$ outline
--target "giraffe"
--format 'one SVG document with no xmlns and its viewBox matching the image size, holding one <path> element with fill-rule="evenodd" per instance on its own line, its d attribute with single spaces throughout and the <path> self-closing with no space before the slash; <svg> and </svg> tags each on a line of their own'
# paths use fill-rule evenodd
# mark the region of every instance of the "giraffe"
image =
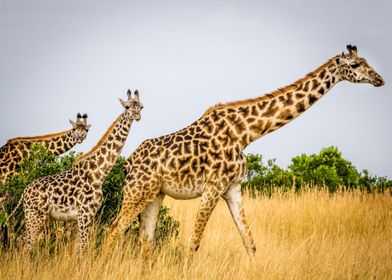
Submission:
<svg viewBox="0 0 392 280">
<path fill-rule="evenodd" d="M 65 172 L 58 174 L 40 178 L 29 184 L 24 191 L 22 198 L 25 214 L 26 231 L 24 249 L 26 252 L 30 252 L 39 234 L 50 219 L 67 221 L 76 219 L 78 227 L 78 237 L 77 248 L 79 253 L 83 253 L 87 249 L 88 230 L 94 218 L 102 203 L 102 185 L 106 176 L 110 171 L 120 155 L 121 151 L 129 133 L 133 120 L 140 120 L 141 117 L 140 112 L 143 107 L 139 99 L 138 91 L 134 91 L 134 97 L 129 89 L 127 101 L 120 99 L 120 102 L 124 108 L 124 110 L 111 125 L 93 148 L 88 152 L 77 159 L 73 167 Z"/>
<path fill-rule="evenodd" d="M 198 248 L 207 222 L 221 196 L 227 204 L 247 252 L 252 256 L 256 249 L 248 223 L 245 217 L 241 192 L 241 184 L 247 170 L 247 163 L 242 151 L 255 140 L 285 125 L 300 115 L 322 97 L 335 85 L 341 81 L 346 80 L 355 83 L 370 83 L 377 87 L 384 85 L 384 81 L 362 57 L 358 56 L 356 46 L 347 45 L 348 52 L 335 56 L 314 71 L 290 85 L 260 97 L 216 105 L 208 109 L 200 118 L 190 125 L 174 133 L 144 141 L 129 157 L 126 164 L 127 173 L 124 189 L 124 197 L 121 209 L 116 219 L 106 231 L 107 235 L 103 250 L 104 255 L 108 255 L 119 235 L 130 225 L 130 223 L 140 212 L 141 224 L 140 242 L 147 251 L 151 247 L 157 219 L 157 215 L 165 195 L 178 199 L 190 199 L 201 197 L 200 204 L 190 242 L 188 255 L 190 259 Z"/>
<path fill-rule="evenodd" d="M 49 152 L 56 156 L 64 153 L 72 148 L 78 143 L 82 143 L 86 137 L 91 125 L 87 123 L 87 114 L 82 115 L 78 112 L 76 122 L 69 120 L 72 126 L 70 130 L 52 134 L 30 137 L 21 137 L 9 139 L 5 145 L 0 148 L 0 183 L 4 183 L 19 171 L 18 170 L 23 159 L 31 154 L 31 146 L 34 144 L 40 144 L 47 148 Z"/>
</svg>

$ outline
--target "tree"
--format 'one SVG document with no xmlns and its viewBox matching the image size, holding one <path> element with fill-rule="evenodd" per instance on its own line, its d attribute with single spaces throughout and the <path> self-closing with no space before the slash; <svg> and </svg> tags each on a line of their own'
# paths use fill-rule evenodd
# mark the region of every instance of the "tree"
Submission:
<svg viewBox="0 0 392 280">
<path fill-rule="evenodd" d="M 294 176 L 288 171 L 281 168 L 275 164 L 276 160 L 272 159 L 268 160 L 266 165 L 263 163 L 262 156 L 258 154 L 248 154 L 247 156 L 248 166 L 247 164 L 248 169 L 243 186 L 253 197 L 257 193 L 261 193 L 266 194 L 270 196 L 274 188 L 280 188 L 285 190 L 292 189 L 294 182 Z"/>
<path fill-rule="evenodd" d="M 341 152 L 336 147 L 330 146 L 332 147 L 323 148 L 319 154 L 313 154 L 309 155 L 303 154 L 293 158 L 291 163 L 288 168 L 294 175 L 298 179 L 296 184 L 306 184 L 318 186 L 327 186 L 332 192 L 339 186 L 343 186 L 351 188 L 357 186 L 359 181 L 360 175 L 351 162 L 343 158 Z"/>
</svg>

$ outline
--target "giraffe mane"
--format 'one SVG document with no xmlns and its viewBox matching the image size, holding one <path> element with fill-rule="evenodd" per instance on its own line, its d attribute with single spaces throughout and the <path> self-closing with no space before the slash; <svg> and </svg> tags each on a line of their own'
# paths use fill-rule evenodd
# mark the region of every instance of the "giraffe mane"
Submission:
<svg viewBox="0 0 392 280">
<path fill-rule="evenodd" d="M 222 109 L 230 107 L 235 107 L 245 105 L 249 106 L 260 102 L 265 100 L 269 100 L 289 91 L 294 90 L 298 88 L 300 84 L 309 79 L 314 77 L 324 69 L 331 65 L 334 61 L 335 56 L 319 67 L 315 70 L 309 73 L 305 76 L 299 79 L 293 83 L 289 85 L 266 94 L 255 98 L 226 102 L 228 103 L 219 103 L 207 109 L 202 116 L 203 117 L 207 115 L 213 111 L 218 109 Z"/>
<path fill-rule="evenodd" d="M 120 114 L 113 122 L 100 139 L 92 149 L 88 152 L 76 158 L 75 163 L 76 164 L 80 162 L 88 157 L 98 150 L 99 148 L 106 140 L 111 133 L 114 128 L 114 127 L 122 116 L 124 114 Z"/>
<path fill-rule="evenodd" d="M 67 134 L 72 130 L 68 130 L 66 131 L 50 134 L 38 136 L 24 137 L 20 137 L 12 138 L 7 141 L 7 144 L 13 142 L 26 142 L 44 140 L 55 137 L 62 136 Z"/>
</svg>

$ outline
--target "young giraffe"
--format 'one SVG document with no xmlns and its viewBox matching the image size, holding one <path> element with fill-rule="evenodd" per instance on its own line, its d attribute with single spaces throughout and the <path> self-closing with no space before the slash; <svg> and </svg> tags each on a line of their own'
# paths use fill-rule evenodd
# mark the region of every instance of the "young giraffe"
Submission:
<svg viewBox="0 0 392 280">
<path fill-rule="evenodd" d="M 30 251 L 40 233 L 50 218 L 63 221 L 76 220 L 78 224 L 78 250 L 80 253 L 85 251 L 87 247 L 88 229 L 101 205 L 102 201 L 102 185 L 105 178 L 112 168 L 119 156 L 129 133 L 133 120 L 140 120 L 141 116 L 139 111 L 143 108 L 140 102 L 138 93 L 136 90 L 133 98 L 130 90 L 128 90 L 128 101 L 119 100 L 125 109 L 113 123 L 94 147 L 87 153 L 78 159 L 74 166 L 68 171 L 58 174 L 37 179 L 27 186 L 22 197 L 25 214 L 26 233 L 25 240 L 25 251 Z"/>
<path fill-rule="evenodd" d="M 128 159 L 126 167 L 128 172 L 125 185 L 123 203 L 119 215 L 107 231 L 107 239 L 102 253 L 108 254 L 116 239 L 130 224 L 137 215 L 141 213 L 141 231 L 140 240 L 144 248 L 150 249 L 159 209 L 165 194 L 177 199 L 190 199 L 202 196 L 190 243 L 190 258 L 198 248 L 207 222 L 220 197 L 226 201 L 244 244 L 248 252 L 255 252 L 255 244 L 245 217 L 241 193 L 241 183 L 246 172 L 247 163 L 242 151 L 253 141 L 281 127 L 296 118 L 323 96 L 338 82 L 345 80 L 355 83 L 370 83 L 378 87 L 384 84 L 383 80 L 364 59 L 358 56 L 356 47 L 348 45 L 349 53 L 336 56 L 329 60 L 323 65 L 303 78 L 290 85 L 266 95 L 257 98 L 217 105 L 208 109 L 200 118 L 189 126 L 172 134 L 144 141 Z"/>
<path fill-rule="evenodd" d="M 76 123 L 71 120 L 69 120 L 72 126 L 72 129 L 58 133 L 40 136 L 30 137 L 21 137 L 8 140 L 6 144 L 0 148 L 0 183 L 4 183 L 18 172 L 19 166 L 23 159 L 31 154 L 31 146 L 34 144 L 40 144 L 46 147 L 50 152 L 56 156 L 64 153 L 69 150 L 78 143 L 82 143 L 86 136 L 91 125 L 87 124 L 87 114 L 82 115 L 78 112 Z"/>
</svg>

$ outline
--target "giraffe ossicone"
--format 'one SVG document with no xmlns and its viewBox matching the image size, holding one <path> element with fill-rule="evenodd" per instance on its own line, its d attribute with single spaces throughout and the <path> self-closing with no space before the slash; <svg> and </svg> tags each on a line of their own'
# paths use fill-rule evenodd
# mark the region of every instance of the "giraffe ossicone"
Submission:
<svg viewBox="0 0 392 280">
<path fill-rule="evenodd" d="M 94 218 L 102 203 L 103 198 L 102 189 L 102 185 L 105 178 L 119 157 L 130 130 L 133 120 L 140 120 L 141 116 L 140 112 L 142 107 L 140 100 L 138 95 L 133 96 L 129 93 L 127 101 L 121 102 L 124 110 L 110 126 L 94 147 L 87 153 L 78 158 L 72 168 L 62 173 L 37 179 L 27 186 L 22 195 L 22 199 L 25 213 L 25 221 L 26 229 L 24 249 L 30 252 L 39 234 L 50 219 L 67 221 L 70 220 L 76 220 L 78 225 L 78 240 L 77 244 L 79 252 L 83 252 L 87 249 L 88 235 L 88 229 L 93 222 Z"/>
<path fill-rule="evenodd" d="M 164 196 L 168 195 L 176 199 L 190 199 L 201 196 L 200 205 L 190 243 L 191 255 L 199 246 L 203 232 L 209 218 L 220 197 L 225 200 L 248 252 L 255 252 L 255 245 L 244 211 L 241 192 L 241 184 L 246 172 L 246 159 L 242 152 L 251 142 L 285 125 L 304 112 L 339 82 L 345 80 L 356 83 L 368 83 L 381 87 L 385 82 L 362 57 L 358 56 L 356 46 L 347 45 L 348 52 L 334 57 L 318 68 L 301 79 L 285 87 L 260 97 L 216 105 L 208 109 L 200 118 L 190 125 L 174 133 L 144 141 L 128 158 L 126 168 L 128 172 L 125 183 L 123 203 L 119 214 L 113 223 L 107 230 L 107 235 L 103 250 L 103 254 L 108 254 L 119 237 L 139 213 L 141 214 L 141 229 L 140 240 L 145 248 L 151 248 L 158 214 Z"/>
</svg>

